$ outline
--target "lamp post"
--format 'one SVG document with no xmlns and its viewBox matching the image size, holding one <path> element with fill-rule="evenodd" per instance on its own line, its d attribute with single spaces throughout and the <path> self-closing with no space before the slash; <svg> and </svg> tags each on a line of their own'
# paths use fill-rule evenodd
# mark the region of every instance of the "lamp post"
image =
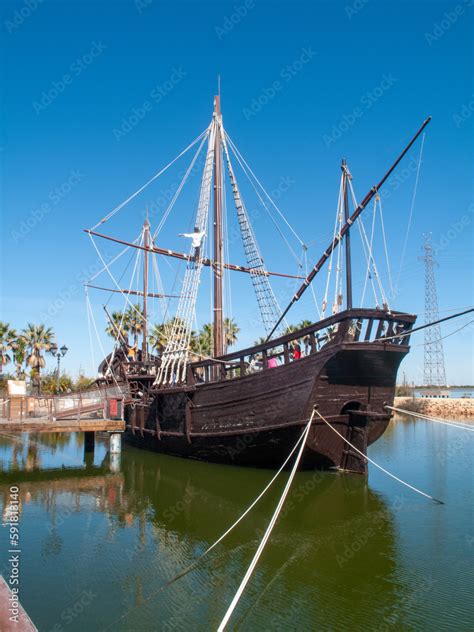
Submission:
<svg viewBox="0 0 474 632">
<path fill-rule="evenodd" d="M 68 350 L 68 348 L 64 345 L 58 349 L 57 345 L 54 343 L 50 350 L 51 354 L 55 357 L 57 357 L 57 390 L 59 393 L 60 381 L 60 364 L 61 358 L 65 356 Z"/>
</svg>

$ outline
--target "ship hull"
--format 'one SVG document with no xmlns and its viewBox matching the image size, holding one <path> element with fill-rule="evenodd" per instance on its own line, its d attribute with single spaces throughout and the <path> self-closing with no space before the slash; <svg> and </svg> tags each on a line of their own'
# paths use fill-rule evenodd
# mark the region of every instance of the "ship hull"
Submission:
<svg viewBox="0 0 474 632">
<path fill-rule="evenodd" d="M 315 406 L 332 427 L 315 415 L 300 465 L 302 469 L 323 469 L 336 468 L 364 474 L 367 469 L 365 454 L 368 446 L 381 436 L 389 423 L 390 415 L 384 406 L 392 404 L 399 365 L 409 347 L 368 343 L 330 345 L 319 352 L 275 368 L 227 380 L 159 390 L 154 394 L 150 405 L 143 404 L 126 407 L 126 440 L 133 445 L 167 454 L 219 463 L 266 468 L 279 468 L 300 436 Z M 358 449 L 353 450 L 342 437 Z"/>
</svg>

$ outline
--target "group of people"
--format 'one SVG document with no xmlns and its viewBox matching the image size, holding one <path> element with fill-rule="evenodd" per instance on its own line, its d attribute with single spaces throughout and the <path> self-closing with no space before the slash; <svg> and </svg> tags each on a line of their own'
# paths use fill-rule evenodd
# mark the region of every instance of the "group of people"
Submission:
<svg viewBox="0 0 474 632">
<path fill-rule="evenodd" d="M 304 343 L 306 344 L 303 352 L 301 346 L 298 341 L 293 341 L 290 346 L 289 350 L 290 356 L 290 361 L 297 361 L 305 355 L 309 355 L 309 340 L 307 345 L 305 340 Z M 252 356 L 249 363 L 249 368 L 252 373 L 260 370 L 263 368 L 263 362 L 261 356 Z M 280 354 L 268 357 L 267 362 L 267 368 L 271 369 L 280 366 Z"/>
</svg>

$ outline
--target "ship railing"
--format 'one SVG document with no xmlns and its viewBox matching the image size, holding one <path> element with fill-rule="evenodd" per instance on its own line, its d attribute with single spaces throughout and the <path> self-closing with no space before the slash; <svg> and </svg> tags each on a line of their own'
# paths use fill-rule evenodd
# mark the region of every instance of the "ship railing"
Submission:
<svg viewBox="0 0 474 632">
<path fill-rule="evenodd" d="M 195 385 L 240 377 L 291 363 L 300 358 L 318 353 L 330 344 L 380 344 L 394 346 L 408 346 L 410 333 L 417 316 L 404 313 L 365 309 L 354 309 L 345 311 L 320 321 L 310 326 L 258 345 L 226 355 L 217 359 L 209 359 L 191 363 L 188 367 L 187 382 Z"/>
</svg>

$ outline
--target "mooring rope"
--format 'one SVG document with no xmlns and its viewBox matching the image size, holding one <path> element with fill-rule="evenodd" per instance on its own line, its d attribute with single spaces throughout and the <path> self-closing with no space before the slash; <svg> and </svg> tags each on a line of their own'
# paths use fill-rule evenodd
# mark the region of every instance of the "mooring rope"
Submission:
<svg viewBox="0 0 474 632">
<path fill-rule="evenodd" d="M 316 409 L 314 409 L 303 434 L 303 439 L 296 459 L 289 477 L 281 497 L 269 524 L 266 531 L 243 579 L 227 611 L 218 628 L 218 632 L 223 632 L 234 610 L 237 605 L 244 590 L 255 568 L 274 527 L 287 496 L 301 459 L 311 425 Z"/>
<path fill-rule="evenodd" d="M 316 413 L 323 422 L 330 428 L 340 437 L 354 450 L 366 459 L 370 463 L 379 469 L 390 477 L 404 485 L 410 489 L 435 502 L 439 504 L 444 504 L 444 502 L 420 490 L 403 480 L 398 477 L 386 469 L 381 466 L 372 459 L 365 454 L 356 447 L 337 430 L 316 410 Z"/>
<path fill-rule="evenodd" d="M 140 606 L 147 602 L 196 568 L 205 556 L 206 556 L 234 529 L 262 498 L 284 469 L 302 441 L 306 441 L 306 428 L 300 436 L 292 449 L 279 469 L 265 487 L 260 493 L 240 516 L 221 536 L 190 564 L 165 584 L 142 601 Z M 131 614 L 137 607 L 137 605 L 126 612 L 102 630 L 104 632 L 110 628 L 114 624 Z M 310 419 L 307 424 L 308 429 L 311 425 L 314 416 L 314 411 Z"/>
<path fill-rule="evenodd" d="M 474 427 L 460 422 L 452 421 L 437 418 L 425 415 L 404 409 L 386 405 L 385 408 L 404 414 L 410 415 L 422 419 L 431 421 L 466 430 L 474 432 Z"/>
</svg>

